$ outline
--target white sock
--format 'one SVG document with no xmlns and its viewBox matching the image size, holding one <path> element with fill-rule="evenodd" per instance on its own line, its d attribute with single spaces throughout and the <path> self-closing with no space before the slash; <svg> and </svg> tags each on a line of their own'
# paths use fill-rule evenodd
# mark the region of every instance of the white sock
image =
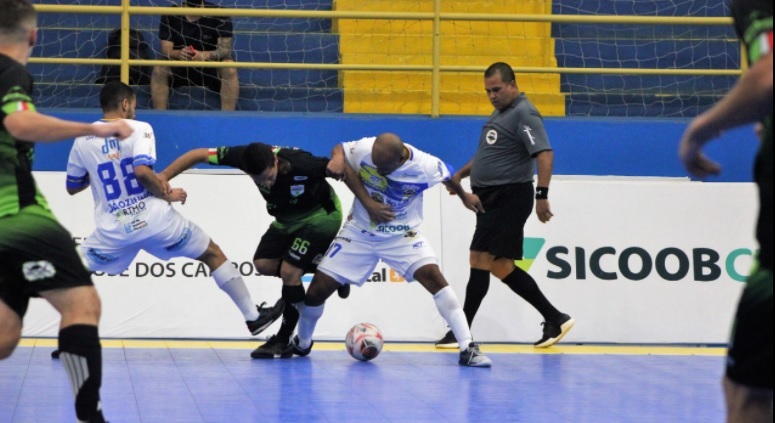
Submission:
<svg viewBox="0 0 775 423">
<path fill-rule="evenodd" d="M 222 265 L 212 272 L 212 276 L 215 280 L 220 289 L 227 293 L 232 300 L 242 313 L 246 321 L 252 321 L 258 319 L 259 314 L 255 304 L 252 299 L 241 275 L 231 262 L 227 260 Z"/>
<path fill-rule="evenodd" d="M 300 307 L 300 317 L 298 325 L 299 347 L 303 349 L 309 348 L 312 342 L 312 336 L 317 322 L 322 315 L 324 310 L 325 304 L 316 307 L 312 307 L 304 305 Z"/>
<path fill-rule="evenodd" d="M 461 306 L 455 293 L 451 287 L 447 286 L 436 293 L 433 297 L 438 310 L 449 326 L 458 341 L 460 350 L 464 351 L 468 349 L 469 345 L 472 341 L 472 336 L 470 332 L 465 314 Z"/>
</svg>

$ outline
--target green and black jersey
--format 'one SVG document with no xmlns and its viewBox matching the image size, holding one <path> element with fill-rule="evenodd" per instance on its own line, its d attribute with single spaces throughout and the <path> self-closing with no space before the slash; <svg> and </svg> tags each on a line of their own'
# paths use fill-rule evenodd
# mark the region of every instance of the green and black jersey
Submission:
<svg viewBox="0 0 775 423">
<path fill-rule="evenodd" d="M 763 122 L 764 128 L 761 141 L 761 146 L 756 159 L 755 170 L 755 179 L 759 189 L 761 207 L 757 227 L 757 238 L 761 246 L 760 259 L 760 265 L 768 270 L 773 270 L 773 122 L 773 117 L 771 113 Z M 749 64 L 753 65 L 766 55 L 772 54 L 773 46 L 773 5 L 772 0 L 733 0 L 732 5 L 732 12 L 735 22 L 735 27 L 747 50 Z"/>
<path fill-rule="evenodd" d="M 48 210 L 47 202 L 37 189 L 31 172 L 34 153 L 34 143 L 22 140 L 16 140 L 9 134 L 4 125 L 5 118 L 13 113 L 26 110 L 36 110 L 31 98 L 33 87 L 33 78 L 22 64 L 0 53 L 0 217 L 18 214 L 22 208 L 32 205 L 38 205 Z"/>
<path fill-rule="evenodd" d="M 273 151 L 280 160 L 288 163 L 289 167 L 285 173 L 278 172 L 274 185 L 270 188 L 257 184 L 261 194 L 267 203 L 267 211 L 282 224 L 293 224 L 323 212 L 327 214 L 341 210 L 338 199 L 333 189 L 326 179 L 326 169 L 329 159 L 315 156 L 308 152 L 294 148 L 274 147 Z M 226 146 L 210 149 L 209 158 L 209 164 L 229 166 L 243 170 L 241 160 L 242 154 L 247 146 Z"/>
</svg>

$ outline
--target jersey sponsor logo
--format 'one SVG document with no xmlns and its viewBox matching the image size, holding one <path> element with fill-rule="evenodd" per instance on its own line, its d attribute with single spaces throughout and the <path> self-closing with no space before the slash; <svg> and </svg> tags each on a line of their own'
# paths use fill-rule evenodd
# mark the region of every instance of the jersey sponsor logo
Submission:
<svg viewBox="0 0 775 423">
<path fill-rule="evenodd" d="M 117 201 L 109 204 L 109 213 L 114 213 L 123 209 L 129 208 L 133 206 L 139 205 L 143 200 L 151 196 L 150 192 L 146 192 L 138 196 L 131 197 L 126 200 Z"/>
<path fill-rule="evenodd" d="M 56 270 L 52 263 L 44 260 L 40 261 L 27 262 L 22 265 L 22 272 L 26 280 L 32 282 L 53 277 L 56 273 Z"/>
<path fill-rule="evenodd" d="M 87 255 L 93 262 L 104 265 L 116 261 L 118 257 L 108 254 L 94 248 L 89 248 L 87 251 Z"/>
<path fill-rule="evenodd" d="M 407 232 L 411 230 L 411 227 L 408 225 L 376 225 L 376 231 L 382 233 L 392 233 Z"/>
<path fill-rule="evenodd" d="M 532 145 L 535 145 L 535 138 L 532 133 L 532 127 L 531 129 L 528 125 L 524 125 L 524 128 L 523 133 L 524 131 L 527 135 Z"/>
<path fill-rule="evenodd" d="M 147 227 L 147 222 L 142 220 L 133 220 L 133 221 L 129 223 L 124 225 L 124 226 L 126 233 L 131 233 L 139 230 L 145 227 Z"/>
<path fill-rule="evenodd" d="M 404 235 L 404 237 L 408 238 L 412 238 L 417 236 L 418 233 L 417 232 L 413 230 L 408 230 Z"/>
<path fill-rule="evenodd" d="M 412 247 L 416 250 L 422 248 L 424 245 L 424 241 L 420 241 L 415 243 L 414 243 Z"/>
<path fill-rule="evenodd" d="M 102 153 L 106 155 L 109 160 L 114 159 L 120 158 L 120 153 L 121 149 L 119 140 L 115 138 L 105 138 L 103 145 L 101 148 Z"/>
<path fill-rule="evenodd" d="M 295 198 L 301 196 L 305 191 L 305 186 L 303 185 L 292 185 L 291 187 L 290 185 L 290 190 L 291 196 Z"/>
<path fill-rule="evenodd" d="M 294 181 L 304 181 L 308 180 L 308 177 L 306 176 L 294 176 Z"/>
<path fill-rule="evenodd" d="M 181 236 L 177 242 L 166 247 L 165 246 L 165 250 L 170 251 L 174 251 L 183 249 L 187 245 L 190 240 L 192 236 L 192 231 L 188 228 L 186 228 Z"/>
<path fill-rule="evenodd" d="M 496 130 L 489 130 L 486 135 L 485 137 L 486 141 L 489 145 L 491 145 L 495 144 L 498 138 L 498 134 Z"/>
</svg>

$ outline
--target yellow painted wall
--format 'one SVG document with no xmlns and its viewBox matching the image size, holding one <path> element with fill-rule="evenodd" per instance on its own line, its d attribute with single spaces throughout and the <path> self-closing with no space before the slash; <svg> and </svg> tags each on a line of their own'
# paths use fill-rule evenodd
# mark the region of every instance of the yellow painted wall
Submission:
<svg viewBox="0 0 775 423">
<path fill-rule="evenodd" d="M 557 67 L 550 23 L 528 23 L 444 21 L 441 27 L 441 64 L 451 66 L 487 66 L 498 61 L 504 61 L 514 66 Z M 416 20 L 339 19 L 334 21 L 334 31 L 340 35 L 340 61 L 344 64 L 432 65 L 432 22 Z M 341 71 L 340 83 L 344 91 L 344 112 L 349 113 L 431 113 L 431 72 Z M 487 114 L 493 111 L 484 91 L 482 75 L 471 73 L 453 73 L 443 72 L 441 86 L 441 114 Z M 519 88 L 526 93 L 544 115 L 565 115 L 565 97 L 560 92 L 560 74 L 517 74 Z M 442 0 L 442 13 L 485 13 L 536 14 L 551 13 L 551 0 L 518 0 L 484 1 Z M 433 12 L 433 0 L 335 0 L 334 10 L 347 11 Z"/>
</svg>

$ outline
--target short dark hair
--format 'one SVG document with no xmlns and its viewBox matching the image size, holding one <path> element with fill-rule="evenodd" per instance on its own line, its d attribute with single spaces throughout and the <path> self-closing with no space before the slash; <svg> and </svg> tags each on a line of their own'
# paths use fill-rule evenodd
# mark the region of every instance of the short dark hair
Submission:
<svg viewBox="0 0 775 423">
<path fill-rule="evenodd" d="M 266 144 L 258 142 L 255 142 L 248 145 L 243 152 L 241 159 L 242 165 L 242 170 L 251 175 L 260 175 L 268 168 L 272 167 L 274 163 L 275 157 L 272 147 Z"/>
<path fill-rule="evenodd" d="M 0 42 L 24 42 L 31 24 L 35 27 L 37 14 L 30 0 L 0 0 L 0 9 L 3 13 L 0 13 Z"/>
<path fill-rule="evenodd" d="M 509 83 L 516 80 L 515 74 L 511 66 L 506 63 L 502 62 L 496 62 L 488 67 L 484 74 L 485 78 L 493 77 L 497 71 L 500 74 L 502 83 Z"/>
<path fill-rule="evenodd" d="M 105 84 L 101 90 L 100 95 L 100 105 L 104 113 L 107 112 L 116 110 L 120 107 L 121 103 L 124 99 L 133 100 L 135 97 L 135 91 L 128 85 L 119 81 L 112 81 Z"/>
</svg>

